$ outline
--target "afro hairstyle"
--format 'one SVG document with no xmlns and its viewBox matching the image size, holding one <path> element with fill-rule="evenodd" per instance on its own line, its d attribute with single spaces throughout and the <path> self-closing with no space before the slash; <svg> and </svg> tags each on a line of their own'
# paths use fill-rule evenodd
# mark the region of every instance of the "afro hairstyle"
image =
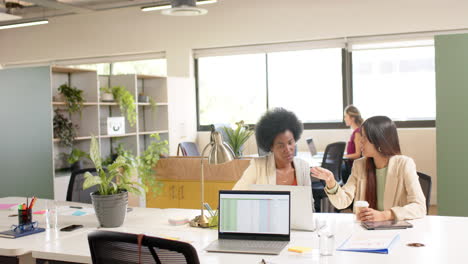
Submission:
<svg viewBox="0 0 468 264">
<path fill-rule="evenodd" d="M 292 132 L 293 135 L 296 142 L 299 140 L 301 135 L 303 131 L 303 124 L 297 117 L 294 113 L 283 108 L 274 108 L 274 109 L 267 111 L 260 119 L 256 124 L 255 133 L 258 147 L 267 152 L 271 150 L 272 145 L 275 138 L 278 134 L 283 133 L 288 130 Z"/>
</svg>

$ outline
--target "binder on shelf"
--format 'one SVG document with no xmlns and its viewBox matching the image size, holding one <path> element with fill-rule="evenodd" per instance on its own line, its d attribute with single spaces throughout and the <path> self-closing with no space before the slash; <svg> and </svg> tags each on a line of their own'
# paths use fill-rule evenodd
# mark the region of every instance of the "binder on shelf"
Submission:
<svg viewBox="0 0 468 264">
<path fill-rule="evenodd" d="M 399 239 L 399 234 L 391 233 L 370 233 L 366 232 L 364 233 L 354 234 L 350 236 L 347 240 L 345 240 L 341 246 L 336 249 L 339 251 L 347 251 L 362 252 L 373 253 L 388 254 L 390 249 Z"/>
<path fill-rule="evenodd" d="M 16 230 L 18 231 L 9 230 L 1 232 L 0 233 L 0 239 L 1 237 L 6 238 L 10 238 L 12 239 L 24 236 L 26 236 L 42 232 L 46 231 L 45 230 L 44 228 L 33 228 L 35 229 L 25 230 Z"/>
</svg>

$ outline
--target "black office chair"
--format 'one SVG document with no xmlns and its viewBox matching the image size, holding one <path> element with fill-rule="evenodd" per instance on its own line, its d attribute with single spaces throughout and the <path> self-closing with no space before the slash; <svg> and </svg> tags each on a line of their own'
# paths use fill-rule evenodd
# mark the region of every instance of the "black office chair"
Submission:
<svg viewBox="0 0 468 264">
<path fill-rule="evenodd" d="M 88 234 L 88 238 L 92 260 L 93 264 L 144 264 L 148 263 L 167 264 L 200 264 L 197 253 L 193 246 L 188 243 L 148 236 L 107 231 L 96 231 Z"/>
<path fill-rule="evenodd" d="M 346 145 L 346 142 L 338 142 L 327 145 L 325 150 L 323 158 L 321 167 L 330 170 L 333 174 L 337 183 L 341 186 L 343 185 L 343 181 L 341 177 L 341 165 L 343 161 L 343 156 Z M 321 208 L 321 199 L 327 196 L 324 189 L 325 185 L 325 181 L 318 181 L 316 182 L 312 182 L 312 190 L 315 204 L 315 208 L 316 212 L 323 212 Z M 327 208 L 329 208 L 334 212 L 337 210 L 330 204 Z"/>
<path fill-rule="evenodd" d="M 417 172 L 417 173 L 419 177 L 419 181 L 423 192 L 426 199 L 426 204 L 427 214 L 429 214 L 430 201 L 431 195 L 432 182 L 431 177 L 423 173 L 419 172 Z"/>
<path fill-rule="evenodd" d="M 91 204 L 92 203 L 90 194 L 98 190 L 98 185 L 89 188 L 83 191 L 83 183 L 85 179 L 84 176 L 85 172 L 89 172 L 93 175 L 97 175 L 97 172 L 95 168 L 87 168 L 85 169 L 77 170 L 72 172 L 69 183 L 67 192 L 66 201 L 85 203 Z"/>
<path fill-rule="evenodd" d="M 181 152 L 182 156 L 200 156 L 200 153 L 197 145 L 193 142 L 180 142 L 178 146 L 177 154 L 179 157 L 179 149 Z"/>
</svg>

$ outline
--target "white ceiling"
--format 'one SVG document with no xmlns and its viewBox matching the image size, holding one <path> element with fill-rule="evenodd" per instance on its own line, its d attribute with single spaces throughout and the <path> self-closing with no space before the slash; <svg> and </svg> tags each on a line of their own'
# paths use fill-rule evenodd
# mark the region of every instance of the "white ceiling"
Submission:
<svg viewBox="0 0 468 264">
<path fill-rule="evenodd" d="M 0 0 L 0 24 L 4 24 L 29 20 L 76 14 L 83 13 L 96 12 L 104 10 L 137 6 L 138 7 L 156 5 L 169 4 L 171 0 L 57 0 L 59 1 L 53 0 Z"/>
</svg>

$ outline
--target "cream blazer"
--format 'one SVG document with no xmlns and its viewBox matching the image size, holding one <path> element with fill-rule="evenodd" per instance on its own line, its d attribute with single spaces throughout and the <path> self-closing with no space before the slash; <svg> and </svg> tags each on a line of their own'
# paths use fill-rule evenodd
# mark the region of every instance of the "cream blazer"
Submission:
<svg viewBox="0 0 468 264">
<path fill-rule="evenodd" d="M 252 159 L 248 168 L 244 172 L 242 176 L 238 181 L 233 188 L 233 190 L 248 190 L 250 184 L 265 184 L 276 185 L 276 169 L 274 155 L 271 153 L 266 156 Z M 310 172 L 310 168 L 309 164 L 305 161 L 301 159 L 294 157 L 293 162 L 298 186 L 311 186 Z"/>
<path fill-rule="evenodd" d="M 414 161 L 410 158 L 402 155 L 396 155 L 391 157 L 389 161 L 386 179 L 384 195 L 384 210 L 392 210 L 396 219 L 400 220 L 420 218 L 426 215 L 425 197 L 422 191 L 419 181 Z M 365 200 L 366 180 L 366 157 L 354 161 L 352 171 L 347 183 L 343 187 L 339 187 L 335 194 L 327 194 L 332 203 L 336 208 L 341 209 L 345 208 L 350 205 L 352 201 Z"/>
</svg>

